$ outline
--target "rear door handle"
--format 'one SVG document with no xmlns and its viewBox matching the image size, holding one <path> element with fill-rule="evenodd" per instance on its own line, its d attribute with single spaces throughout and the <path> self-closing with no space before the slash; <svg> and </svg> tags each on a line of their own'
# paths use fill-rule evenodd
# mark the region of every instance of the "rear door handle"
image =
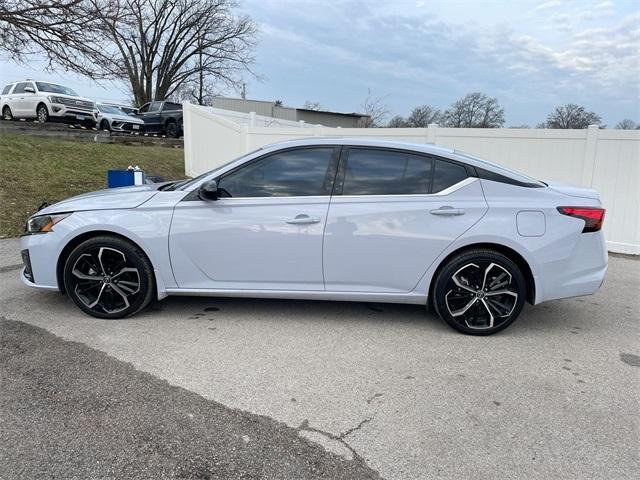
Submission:
<svg viewBox="0 0 640 480">
<path fill-rule="evenodd" d="M 320 218 L 316 217 L 310 217 L 309 215 L 303 214 L 299 214 L 293 219 L 286 222 L 286 223 L 291 224 L 298 225 L 309 224 L 313 224 L 320 223 Z"/>
<path fill-rule="evenodd" d="M 433 215 L 444 216 L 453 216 L 462 215 L 465 213 L 465 209 L 454 208 L 450 206 L 444 206 L 437 209 L 433 209 L 428 212 Z"/>
</svg>

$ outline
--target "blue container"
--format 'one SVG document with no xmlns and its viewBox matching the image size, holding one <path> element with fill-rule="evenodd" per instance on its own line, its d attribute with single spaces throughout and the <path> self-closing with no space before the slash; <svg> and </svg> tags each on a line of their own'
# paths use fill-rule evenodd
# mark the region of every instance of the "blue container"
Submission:
<svg viewBox="0 0 640 480">
<path fill-rule="evenodd" d="M 108 188 L 113 188 L 127 186 L 131 186 L 135 184 L 134 171 L 132 170 L 108 170 L 107 174 L 107 178 Z"/>
</svg>

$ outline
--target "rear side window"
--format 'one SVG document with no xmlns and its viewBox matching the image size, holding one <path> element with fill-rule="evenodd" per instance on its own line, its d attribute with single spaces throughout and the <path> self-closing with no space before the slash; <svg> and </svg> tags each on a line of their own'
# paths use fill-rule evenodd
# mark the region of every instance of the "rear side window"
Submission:
<svg viewBox="0 0 640 480">
<path fill-rule="evenodd" d="M 6 86 L 5 86 L 1 94 L 4 95 L 8 94 L 11 89 L 11 88 L 13 85 L 14 84 L 10 84 Z"/>
<path fill-rule="evenodd" d="M 182 110 L 182 105 L 180 104 L 170 102 L 166 102 L 163 108 L 164 111 L 171 111 L 178 110 Z"/>
<path fill-rule="evenodd" d="M 252 162 L 221 178 L 218 183 L 219 188 L 224 196 L 239 197 L 277 197 L 300 196 L 321 196 L 330 195 L 335 171 L 334 152 L 334 147 L 291 150 L 277 153 Z"/>
<path fill-rule="evenodd" d="M 351 148 L 348 152 L 345 165 L 342 174 L 344 178 L 342 190 L 342 195 L 388 195 L 411 194 L 428 194 L 430 189 L 432 164 L 433 160 L 428 157 L 403 152 L 368 149 Z"/>
<path fill-rule="evenodd" d="M 437 193 L 467 178 L 466 168 L 464 166 L 441 160 L 436 160 L 434 169 L 432 193 Z"/>
</svg>

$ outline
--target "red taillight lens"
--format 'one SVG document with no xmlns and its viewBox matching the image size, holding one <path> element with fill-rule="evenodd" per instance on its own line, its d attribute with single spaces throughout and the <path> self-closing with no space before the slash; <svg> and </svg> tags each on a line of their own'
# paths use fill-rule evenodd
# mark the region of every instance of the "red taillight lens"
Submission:
<svg viewBox="0 0 640 480">
<path fill-rule="evenodd" d="M 603 225 L 605 214 L 605 209 L 590 207 L 557 207 L 558 211 L 562 214 L 573 217 L 579 218 L 585 221 L 585 225 L 583 229 L 583 233 L 599 231 Z"/>
</svg>

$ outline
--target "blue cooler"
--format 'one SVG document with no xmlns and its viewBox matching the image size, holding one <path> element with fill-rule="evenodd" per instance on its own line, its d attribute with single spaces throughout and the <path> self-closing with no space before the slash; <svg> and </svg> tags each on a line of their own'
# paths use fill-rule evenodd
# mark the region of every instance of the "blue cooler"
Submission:
<svg viewBox="0 0 640 480">
<path fill-rule="evenodd" d="M 139 170 L 108 170 L 107 177 L 108 188 L 113 188 L 126 186 L 141 185 L 145 183 L 144 172 Z"/>
</svg>

